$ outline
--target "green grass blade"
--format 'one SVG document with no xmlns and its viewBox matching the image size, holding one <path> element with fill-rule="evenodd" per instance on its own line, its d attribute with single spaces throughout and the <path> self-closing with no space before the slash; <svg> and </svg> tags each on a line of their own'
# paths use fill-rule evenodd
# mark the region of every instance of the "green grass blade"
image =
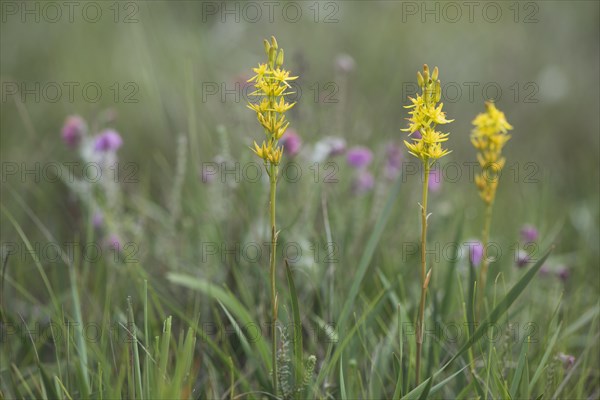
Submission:
<svg viewBox="0 0 600 400">
<path fill-rule="evenodd" d="M 160 353 L 158 377 L 158 385 L 157 395 L 160 396 L 162 395 L 165 387 L 165 385 L 168 380 L 167 369 L 167 365 L 169 357 L 169 348 L 171 337 L 172 316 L 169 316 L 164 323 L 163 331 L 163 335 L 160 339 Z"/>
<path fill-rule="evenodd" d="M 452 253 L 451 258 L 448 263 L 448 268 L 445 280 L 444 295 L 441 305 L 440 315 L 444 316 L 448 314 L 448 310 L 453 298 L 453 289 L 455 285 L 453 285 L 457 263 L 461 249 L 459 245 L 462 235 L 464 223 L 464 218 L 460 218 L 454 238 L 454 242 L 455 246 Z"/>
<path fill-rule="evenodd" d="M 384 295 L 388 289 L 384 288 L 371 302 L 356 323 L 344 338 L 335 350 L 326 365 L 321 371 L 317 379 L 317 387 L 334 367 L 336 363 L 340 358 L 344 350 L 348 345 L 356 332 L 363 325 L 370 315 L 373 309 L 378 306 Z"/>
<path fill-rule="evenodd" d="M 403 367 L 402 363 L 403 355 L 403 336 L 402 319 L 401 306 L 399 303 L 397 306 L 398 323 L 399 347 L 399 360 L 398 376 L 395 390 L 393 396 L 394 400 L 400 399 L 402 395 L 403 375 Z"/>
<path fill-rule="evenodd" d="M 419 398 L 419 400 L 425 400 L 428 398 L 432 385 L 433 380 L 433 376 L 432 376 L 428 378 L 426 382 L 424 382 L 425 386 L 425 387 L 421 394 Z"/>
<path fill-rule="evenodd" d="M 132 338 L 131 343 L 133 350 L 134 360 L 133 358 L 134 366 L 135 379 L 137 386 L 137 396 L 135 397 L 143 398 L 142 380 L 141 371 L 139 352 L 138 346 L 137 329 L 134 319 L 133 309 L 131 297 L 129 296 L 127 299 L 128 310 L 129 328 L 131 329 L 130 334 Z"/>
<path fill-rule="evenodd" d="M 359 261 L 352 285 L 344 303 L 338 322 L 339 329 L 343 331 L 347 320 L 353 308 L 354 302 L 357 296 L 363 279 L 369 266 L 373 255 L 378 244 L 400 191 L 402 178 L 399 177 L 393 187 L 388 197 L 386 204 L 377 221 L 368 239 L 363 253 Z"/>
<path fill-rule="evenodd" d="M 511 289 L 500 302 L 481 323 L 474 333 L 452 358 L 433 375 L 434 378 L 450 366 L 455 360 L 461 356 L 477 342 L 484 334 L 491 324 L 497 321 L 508 309 L 517 298 L 524 290 L 538 272 L 541 267 L 546 260 L 553 248 L 550 248 L 521 278 Z M 415 388 L 404 397 L 407 399 L 415 399 L 421 394 L 425 387 L 425 381 Z"/>
<path fill-rule="evenodd" d="M 513 377 L 509 393 L 510 393 L 510 397 L 514 399 L 516 397 L 519 386 L 521 380 L 529 347 L 530 339 L 528 336 L 522 344 L 519 359 L 515 373 Z"/>
<path fill-rule="evenodd" d="M 529 391 L 531 392 L 534 386 L 537 381 L 541 376 L 544 369 L 553 350 L 561 330 L 562 324 L 559 324 L 558 328 L 549 342 L 546 348 L 546 350 L 534 373 L 533 377 L 529 383 Z"/>
<path fill-rule="evenodd" d="M 47 275 L 42 266 L 38 256 L 26 235 L 16 220 L 10 212 L 5 208 L 3 204 L 0 204 L 0 208 L 7 217 L 15 229 L 31 255 L 34 261 L 36 267 L 43 281 L 47 291 L 49 295 L 53 305 L 58 314 L 60 312 L 61 308 Z"/>
<path fill-rule="evenodd" d="M 347 399 L 347 395 L 346 391 L 344 375 L 343 368 L 343 359 L 344 358 L 340 357 L 339 369 L 340 389 L 340 399 L 343 400 Z"/>
<path fill-rule="evenodd" d="M 223 289 L 203 279 L 184 274 L 174 273 L 168 273 L 167 279 L 175 284 L 199 291 L 210 297 L 223 303 L 236 317 L 240 319 L 244 326 L 257 326 L 249 312 L 232 294 L 227 292 Z M 268 371 L 272 368 L 269 349 L 262 334 L 257 336 L 255 344 Z"/>
<path fill-rule="evenodd" d="M 299 386 L 303 380 L 304 374 L 304 362 L 302 336 L 302 323 L 300 315 L 298 300 L 296 289 L 293 278 L 293 274 L 288 264 L 287 260 L 285 260 L 285 266 L 291 301 L 293 320 L 293 331 L 294 329 L 293 347 L 295 362 L 294 361 L 295 381 L 296 386 Z M 301 399 L 302 395 L 301 392 L 296 392 L 297 397 Z"/>
<path fill-rule="evenodd" d="M 150 343 L 150 339 L 148 327 L 148 282 L 146 278 L 144 281 L 144 342 L 147 347 Z M 144 355 L 144 363 L 145 387 L 144 398 L 151 399 L 150 382 L 150 364 L 148 351 L 146 351 Z"/>
</svg>

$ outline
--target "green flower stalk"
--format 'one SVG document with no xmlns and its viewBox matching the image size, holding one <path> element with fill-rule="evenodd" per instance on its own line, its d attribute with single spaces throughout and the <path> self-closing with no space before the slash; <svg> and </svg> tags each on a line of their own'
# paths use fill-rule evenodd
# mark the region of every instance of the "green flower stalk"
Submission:
<svg viewBox="0 0 600 400">
<path fill-rule="evenodd" d="M 436 130 L 438 125 L 450 123 L 442 109 L 443 103 L 436 104 L 441 100 L 441 83 L 438 77 L 439 72 L 436 66 L 430 76 L 429 67 L 425 64 L 423 68 L 423 74 L 417 71 L 417 78 L 421 93 L 414 98 L 409 98 L 413 104 L 405 107 L 411 109 L 408 120 L 410 124 L 408 128 L 401 130 L 409 133 L 412 142 L 404 141 L 409 153 L 421 160 L 423 164 L 424 180 L 423 184 L 421 210 L 421 292 L 419 309 L 416 324 L 416 385 L 420 383 L 421 354 L 423 339 L 423 325 L 426 296 L 433 269 L 431 268 L 427 272 L 426 252 L 427 230 L 427 221 L 429 216 L 427 212 L 428 188 L 430 170 L 435 161 L 451 152 L 441 146 L 448 138 L 449 133 L 442 133 Z M 412 135 L 417 131 L 421 135 Z"/>
<path fill-rule="evenodd" d="M 493 206 L 500 174 L 506 160 L 501 155 L 502 149 L 511 136 L 507 132 L 513 128 L 507 121 L 504 113 L 497 109 L 493 102 L 485 102 L 486 112 L 478 114 L 472 123 L 475 127 L 472 132 L 471 139 L 472 144 L 478 151 L 477 157 L 481 170 L 475 177 L 475 183 L 486 208 L 482 238 L 482 243 L 484 248 L 482 265 L 478 275 L 479 295 L 478 309 L 481 308 L 485 290 L 489 263 L 487 255 L 487 247 L 489 240 Z"/>
<path fill-rule="evenodd" d="M 283 148 L 277 144 L 290 124 L 286 119 L 285 112 L 292 108 L 295 104 L 285 103 L 285 96 L 293 93 L 288 91 L 291 87 L 288 82 L 298 78 L 290 76 L 290 72 L 282 68 L 284 60 L 284 50 L 279 48 L 275 37 L 271 37 L 271 41 L 264 40 L 265 51 L 268 59 L 267 63 L 261 64 L 253 70 L 255 74 L 248 82 L 253 82 L 256 90 L 249 95 L 258 96 L 258 103 L 249 103 L 247 107 L 256 112 L 257 119 L 264 129 L 265 138 L 260 146 L 255 142 L 252 151 L 264 161 L 264 165 L 270 181 L 270 214 L 271 236 L 270 271 L 270 277 L 272 312 L 271 330 L 272 340 L 272 379 L 273 391 L 276 396 L 278 392 L 277 349 L 277 333 L 276 326 L 278 310 L 278 303 L 276 285 L 276 250 L 278 233 L 276 229 L 276 191 L 278 176 L 278 167 L 281 161 Z"/>
</svg>

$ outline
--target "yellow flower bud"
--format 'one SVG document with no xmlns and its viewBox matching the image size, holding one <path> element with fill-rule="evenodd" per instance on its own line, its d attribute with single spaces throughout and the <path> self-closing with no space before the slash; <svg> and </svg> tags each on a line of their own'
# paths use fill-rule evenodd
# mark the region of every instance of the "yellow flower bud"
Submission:
<svg viewBox="0 0 600 400">
<path fill-rule="evenodd" d="M 424 79 L 419 70 L 417 73 L 417 79 L 419 87 L 421 87 L 421 89 L 424 85 Z"/>
<path fill-rule="evenodd" d="M 278 55 L 277 54 L 276 65 L 277 67 L 281 67 L 283 65 L 284 59 L 284 53 L 283 49 L 280 49 Z"/>
</svg>

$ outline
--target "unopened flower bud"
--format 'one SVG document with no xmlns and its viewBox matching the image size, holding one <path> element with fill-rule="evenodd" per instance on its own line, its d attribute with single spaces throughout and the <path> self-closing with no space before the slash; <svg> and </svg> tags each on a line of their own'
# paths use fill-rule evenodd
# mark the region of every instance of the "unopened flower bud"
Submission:
<svg viewBox="0 0 600 400">
<path fill-rule="evenodd" d="M 430 77 L 429 70 L 429 68 L 427 64 L 424 64 L 423 69 L 424 73 L 424 77 L 425 81 L 429 81 Z"/>
<path fill-rule="evenodd" d="M 417 79 L 419 87 L 423 87 L 424 85 L 424 79 L 419 70 L 417 73 Z"/>
<path fill-rule="evenodd" d="M 283 65 L 284 61 L 284 53 L 283 49 L 280 49 L 277 56 L 276 63 L 277 67 L 281 67 Z"/>
</svg>

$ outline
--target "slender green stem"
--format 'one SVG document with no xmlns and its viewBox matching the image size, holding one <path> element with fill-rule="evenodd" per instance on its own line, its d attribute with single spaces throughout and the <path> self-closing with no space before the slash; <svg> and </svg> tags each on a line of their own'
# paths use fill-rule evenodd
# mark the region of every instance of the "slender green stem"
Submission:
<svg viewBox="0 0 600 400">
<path fill-rule="evenodd" d="M 421 239 L 421 295 L 420 299 L 419 312 L 416 325 L 416 345 L 417 349 L 416 356 L 416 385 L 420 384 L 421 355 L 423 339 L 423 325 L 425 304 L 427 289 L 426 254 L 427 226 L 427 208 L 428 186 L 430 167 L 429 161 L 425 161 L 424 166 L 424 178 L 422 195 L 421 214 L 421 222 L 422 226 Z"/>
<path fill-rule="evenodd" d="M 490 229 L 492 217 L 493 200 L 486 204 L 485 216 L 484 225 L 482 233 L 483 257 L 480 272 L 478 288 L 479 290 L 479 299 L 477 307 L 477 315 L 483 306 L 483 301 L 485 297 L 485 290 L 486 286 L 487 274 L 489 263 L 487 251 L 490 233 Z"/>
<path fill-rule="evenodd" d="M 271 335 L 272 337 L 272 368 L 273 394 L 277 396 L 278 390 L 277 347 L 277 332 L 276 328 L 277 316 L 277 307 L 276 278 L 276 253 L 277 237 L 275 217 L 276 211 L 276 189 L 278 169 L 276 165 L 270 164 L 269 168 L 270 170 L 270 214 L 271 236 L 270 272 L 271 295 L 272 307 Z"/>
</svg>

